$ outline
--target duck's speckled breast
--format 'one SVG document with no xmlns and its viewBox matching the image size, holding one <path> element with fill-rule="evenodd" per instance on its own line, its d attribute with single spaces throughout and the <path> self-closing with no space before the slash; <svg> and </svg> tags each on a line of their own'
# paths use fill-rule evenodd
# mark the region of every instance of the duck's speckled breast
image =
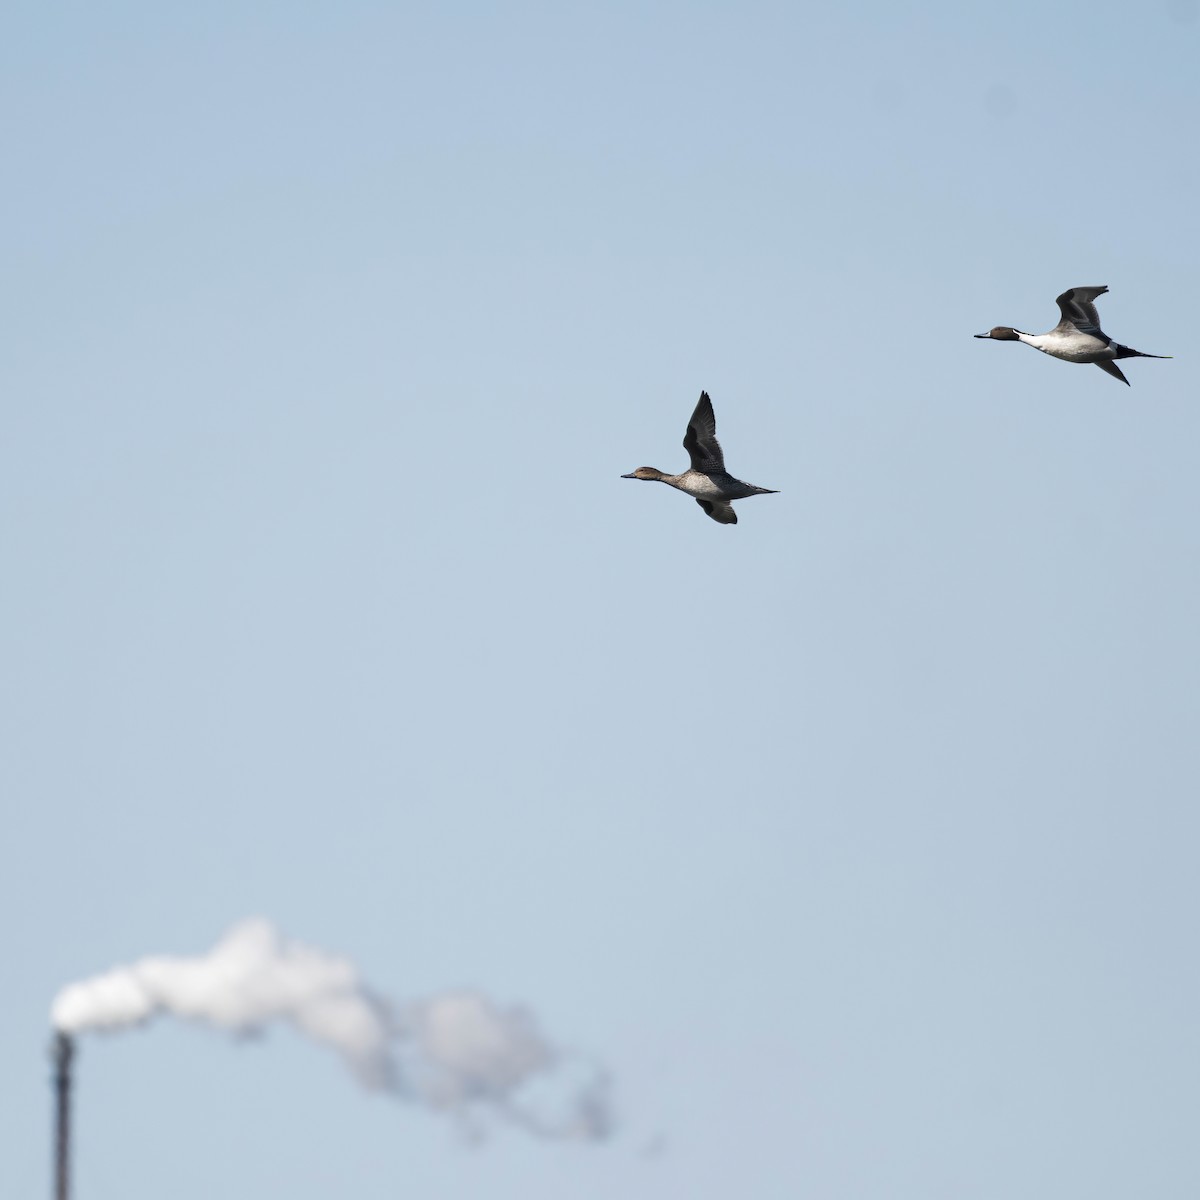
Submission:
<svg viewBox="0 0 1200 1200">
<path fill-rule="evenodd" d="M 690 495 L 699 498 L 716 500 L 725 498 L 725 491 L 707 475 L 693 470 L 689 470 L 680 476 L 676 486 Z"/>
</svg>

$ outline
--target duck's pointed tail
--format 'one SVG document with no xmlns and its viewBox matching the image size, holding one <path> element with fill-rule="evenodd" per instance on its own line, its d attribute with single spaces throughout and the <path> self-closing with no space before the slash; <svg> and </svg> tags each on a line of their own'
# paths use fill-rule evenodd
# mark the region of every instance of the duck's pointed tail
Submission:
<svg viewBox="0 0 1200 1200">
<path fill-rule="evenodd" d="M 1170 359 L 1174 356 L 1167 356 L 1148 354 L 1117 343 L 1115 346 L 1115 359 L 1121 359 L 1131 357 L 1149 357 L 1161 359 Z"/>
</svg>

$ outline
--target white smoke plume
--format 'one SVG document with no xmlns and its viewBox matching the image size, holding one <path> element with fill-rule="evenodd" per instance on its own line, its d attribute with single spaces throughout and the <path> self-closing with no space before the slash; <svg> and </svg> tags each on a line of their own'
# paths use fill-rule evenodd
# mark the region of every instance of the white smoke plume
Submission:
<svg viewBox="0 0 1200 1200">
<path fill-rule="evenodd" d="M 208 954 L 194 957 L 152 956 L 65 987 L 52 1002 L 51 1019 L 57 1031 L 68 1034 L 129 1028 L 163 1014 L 201 1021 L 232 1033 L 252 1033 L 276 1022 L 288 1022 L 313 1039 L 337 1051 L 365 1087 L 405 1095 L 432 1108 L 453 1114 L 469 1137 L 481 1136 L 483 1114 L 489 1112 L 544 1137 L 595 1140 L 608 1136 L 612 1126 L 606 1076 L 546 1042 L 531 1014 L 519 1008 L 502 1008 L 475 991 L 451 991 L 394 1009 L 366 986 L 350 961 L 285 937 L 267 920 L 253 919 L 236 924 Z"/>
<path fill-rule="evenodd" d="M 530 1013 L 520 1007 L 500 1008 L 478 992 L 459 989 L 407 1006 L 398 1018 L 397 1029 L 401 1033 L 405 1078 L 428 1105 L 455 1113 L 468 1136 L 480 1136 L 472 1114 L 481 1104 L 541 1137 L 595 1140 L 606 1138 L 612 1129 L 607 1076 L 547 1043 Z M 551 1095 L 533 1096 L 539 1090 Z"/>
<path fill-rule="evenodd" d="M 283 937 L 267 920 L 247 920 L 234 926 L 207 955 L 194 957 L 148 957 L 62 989 L 52 1006 L 52 1023 L 60 1032 L 77 1033 L 93 1029 L 117 1029 L 141 1023 L 161 1013 L 198 1020 L 235 1033 L 255 1032 L 273 1021 L 289 1021 L 312 1038 L 339 1051 L 357 1077 L 368 1087 L 379 1089 L 395 1085 L 387 1010 L 363 988 L 352 963 Z"/>
</svg>

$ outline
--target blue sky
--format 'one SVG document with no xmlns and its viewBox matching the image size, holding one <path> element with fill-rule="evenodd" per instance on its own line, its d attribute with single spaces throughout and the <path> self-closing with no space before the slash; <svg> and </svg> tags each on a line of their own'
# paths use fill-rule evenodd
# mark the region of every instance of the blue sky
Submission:
<svg viewBox="0 0 1200 1200">
<path fill-rule="evenodd" d="M 564 1197 L 1195 1196 L 1200 1183 L 1195 871 L 1200 582 L 1197 379 L 1190 339 L 1200 197 L 1196 4 L 1175 0 L 1136 12 L 1117 4 L 802 8 L 762 4 L 565 6 L 11 4 L 2 21 L 5 251 L 0 462 L 5 816 L 0 881 L 10 972 L 4 1005 L 1 1192 L 26 1196 L 48 1186 L 47 1011 L 61 985 L 147 954 L 202 954 L 238 919 L 254 915 L 355 962 L 372 985 L 402 1001 L 460 985 L 530 1007 L 548 1036 L 611 1071 L 620 1128 L 606 1145 L 549 1144 L 504 1127 L 471 1149 L 440 1116 L 360 1090 L 333 1056 L 284 1028 L 248 1045 L 181 1022 L 81 1042 L 76 1195 L 86 1197 L 291 1195 Z M 685 423 L 702 387 L 711 393 L 730 470 L 781 494 L 742 502 L 737 528 L 715 526 L 685 497 L 618 478 L 642 463 L 678 471 Z M 998 323 L 1048 330 L 1062 289 L 1107 283 L 1099 313 L 1114 338 L 1175 360 L 1126 363 L 1131 384 L 972 335 Z"/>
</svg>

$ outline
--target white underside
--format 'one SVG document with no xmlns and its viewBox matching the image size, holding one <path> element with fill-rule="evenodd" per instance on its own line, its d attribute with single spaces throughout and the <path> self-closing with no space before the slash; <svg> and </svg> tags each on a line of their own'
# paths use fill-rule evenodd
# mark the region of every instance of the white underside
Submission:
<svg viewBox="0 0 1200 1200">
<path fill-rule="evenodd" d="M 723 493 L 720 487 L 715 484 L 707 476 L 697 475 L 682 480 L 674 486 L 697 498 L 711 500 L 723 500 Z"/>
<path fill-rule="evenodd" d="M 1115 357 L 1114 349 L 1104 342 L 1090 335 L 1081 333 L 1063 334 L 1052 332 L 1038 335 L 1019 333 L 1019 337 L 1021 341 L 1049 355 L 1066 361 L 1092 363 L 1100 359 L 1110 359 Z"/>
</svg>

